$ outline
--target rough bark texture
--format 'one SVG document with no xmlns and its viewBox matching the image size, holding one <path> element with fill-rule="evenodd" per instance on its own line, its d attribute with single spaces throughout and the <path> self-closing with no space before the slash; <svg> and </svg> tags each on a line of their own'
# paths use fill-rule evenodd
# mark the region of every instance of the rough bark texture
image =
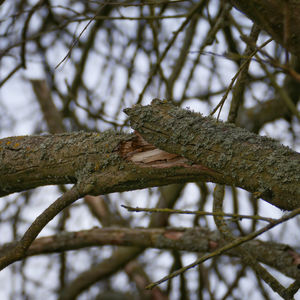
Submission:
<svg viewBox="0 0 300 300">
<path fill-rule="evenodd" d="M 256 194 L 272 204 L 283 209 L 291 210 L 300 206 L 300 154 L 288 148 L 269 138 L 259 136 L 230 124 L 219 122 L 212 118 L 203 117 L 199 114 L 170 105 L 167 101 L 161 101 L 157 99 L 147 106 L 136 106 L 124 111 L 129 115 L 132 127 L 140 133 L 144 139 L 158 148 L 171 153 L 180 154 L 194 163 L 207 168 L 216 174 L 215 178 L 221 183 L 237 186 Z"/>
<path fill-rule="evenodd" d="M 176 163 L 175 156 L 156 149 L 154 154 L 150 156 L 144 147 L 144 143 L 138 136 L 131 134 L 118 133 L 111 131 L 100 133 L 88 133 L 82 132 L 40 136 L 24 136 L 7 138 L 0 140 L 0 196 L 4 196 L 14 192 L 18 192 L 44 185 L 79 183 L 85 184 L 89 194 L 94 195 L 132 190 L 149 187 L 165 185 L 172 183 L 196 181 L 214 181 L 214 178 L 206 168 L 185 163 L 179 159 Z M 143 150 L 148 157 L 145 161 L 141 155 L 133 155 L 134 163 L 125 157 L 133 151 L 139 153 Z M 127 148 L 130 153 L 125 153 Z M 150 145 L 151 149 L 156 148 Z"/>
<path fill-rule="evenodd" d="M 21 191 L 43 185 L 75 183 L 84 175 L 79 173 L 91 173 L 97 170 L 102 170 L 107 165 L 118 159 L 118 154 L 108 157 L 112 152 L 113 148 L 117 146 L 118 142 L 127 137 L 125 135 L 106 132 L 102 134 L 78 132 L 53 135 L 39 136 L 23 136 L 6 138 L 1 140 L 0 145 L 1 157 L 0 172 L 0 196 L 14 192 Z"/>
<path fill-rule="evenodd" d="M 93 195 L 125 191 L 174 183 L 197 181 L 208 181 L 240 187 L 264 199 L 282 209 L 291 210 L 300 206 L 300 155 L 288 148 L 269 138 L 258 136 L 243 129 L 208 118 L 203 117 L 199 114 L 173 106 L 166 102 L 155 99 L 149 106 L 137 106 L 125 110 L 130 117 L 131 125 L 139 132 L 131 135 L 110 131 L 99 133 L 76 133 L 40 136 L 28 136 L 7 138 L 0 141 L 0 196 L 44 185 L 56 184 L 79 183 L 85 186 L 88 193 Z"/>
</svg>

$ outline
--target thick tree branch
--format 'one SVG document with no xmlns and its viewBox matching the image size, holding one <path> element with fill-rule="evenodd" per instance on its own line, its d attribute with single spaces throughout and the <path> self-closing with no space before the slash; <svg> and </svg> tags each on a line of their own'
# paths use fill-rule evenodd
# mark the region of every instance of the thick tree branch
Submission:
<svg viewBox="0 0 300 300">
<path fill-rule="evenodd" d="M 182 182 L 201 181 L 214 181 L 215 173 L 202 166 L 187 164 L 187 160 L 160 150 L 146 143 L 139 136 L 107 131 L 103 133 L 87 133 L 81 132 L 42 136 L 24 136 L 7 138 L 0 140 L 0 196 L 4 196 L 14 192 L 22 191 L 44 185 L 65 184 L 80 182 L 84 182 L 89 185 L 89 195 L 96 195 L 114 192 L 118 192 Z"/>
<path fill-rule="evenodd" d="M 196 113 L 178 108 L 165 101 L 156 100 L 147 106 L 136 106 L 124 111 L 129 115 L 131 126 L 141 134 L 146 141 L 165 151 L 181 155 L 196 164 L 207 168 L 214 176 L 214 182 L 241 187 L 250 192 L 254 192 L 263 199 L 280 208 L 290 210 L 300 207 L 300 154 L 288 148 L 269 138 L 259 136 L 230 124 L 225 124 L 210 118 L 205 118 Z"/>
<path fill-rule="evenodd" d="M 225 245 L 226 241 L 220 237 L 220 233 L 201 227 L 197 228 L 169 228 L 165 229 L 157 228 L 137 228 L 133 229 L 127 228 L 97 228 L 76 232 L 67 232 L 60 235 L 43 237 L 35 240 L 28 250 L 25 256 L 30 256 L 82 249 L 88 247 L 107 245 L 147 248 L 168 249 L 204 253 L 213 251 Z M 289 277 L 294 278 L 298 278 L 299 274 L 300 255 L 293 249 L 287 245 L 271 242 L 266 242 L 258 240 L 253 240 L 245 243 L 247 250 L 260 262 L 268 265 Z M 235 247 L 227 252 L 227 255 L 240 258 L 241 254 Z M 10 243 L 3 247 L 0 252 L 5 252 L 14 247 L 14 243 Z"/>
<path fill-rule="evenodd" d="M 280 208 L 290 210 L 300 207 L 300 155 L 271 139 L 253 134 L 243 129 L 208 118 L 187 110 L 183 110 L 163 101 L 155 100 L 148 106 L 138 106 L 125 110 L 130 117 L 132 126 L 139 132 L 133 135 L 108 131 L 101 133 L 76 133 L 41 136 L 28 136 L 7 138 L 0 141 L 0 196 L 44 185 L 83 182 L 88 186 L 89 193 L 94 195 L 132 190 L 175 183 L 197 181 L 206 181 L 237 186 L 251 192 Z"/>
</svg>

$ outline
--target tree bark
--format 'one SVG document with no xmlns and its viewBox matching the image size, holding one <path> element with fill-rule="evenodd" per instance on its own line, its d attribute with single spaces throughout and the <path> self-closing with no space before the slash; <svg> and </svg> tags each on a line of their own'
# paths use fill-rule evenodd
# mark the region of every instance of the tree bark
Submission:
<svg viewBox="0 0 300 300">
<path fill-rule="evenodd" d="M 26 257 L 38 255 L 82 249 L 88 247 L 107 245 L 146 248 L 167 249 L 203 253 L 212 252 L 227 243 L 221 237 L 219 233 L 202 227 L 190 228 L 133 228 L 115 228 L 96 228 L 75 232 L 65 232 L 60 235 L 42 237 L 35 240 L 26 253 Z M 259 262 L 266 264 L 289 277 L 294 278 L 299 278 L 298 269 L 300 259 L 299 254 L 293 249 L 287 245 L 273 242 L 269 242 L 258 240 L 253 240 L 245 243 L 248 250 Z M 241 253 L 235 247 L 225 254 L 234 257 L 241 257 Z M 13 248 L 14 243 L 9 243 L 0 249 L 0 254 L 9 251 Z"/>
<path fill-rule="evenodd" d="M 171 105 L 167 102 L 156 99 L 149 106 L 135 106 L 124 111 L 129 115 L 132 127 L 136 130 L 136 134 L 127 134 L 110 131 L 99 133 L 87 133 L 81 132 L 42 136 L 11 137 L 0 140 L 0 196 L 44 185 L 55 184 L 84 183 L 89 194 L 94 195 L 132 190 L 181 182 L 207 181 L 240 187 L 250 192 L 254 192 L 257 196 L 282 209 L 290 210 L 300 207 L 300 154 L 269 138 L 256 135 L 233 125 L 223 123 Z"/>
<path fill-rule="evenodd" d="M 181 155 L 198 166 L 205 168 L 214 174 L 215 182 L 240 187 L 259 196 L 270 203 L 280 208 L 290 210 L 300 207 L 300 154 L 280 144 L 272 139 L 254 134 L 230 124 L 226 124 L 209 117 L 204 117 L 199 114 L 173 106 L 166 101 L 155 99 L 149 106 L 137 106 L 124 110 L 129 116 L 131 123 L 131 127 L 138 131 L 146 141 L 165 151 Z"/>
<path fill-rule="evenodd" d="M 185 160 L 177 156 L 166 153 L 144 142 L 140 137 L 133 134 L 118 133 L 111 131 L 100 133 L 87 133 L 83 132 L 59 134 L 42 136 L 27 136 L 11 137 L 0 140 L 0 196 L 22 191 L 46 185 L 71 184 L 77 184 L 82 183 L 87 185 L 88 194 L 95 195 L 132 190 L 181 182 L 204 181 L 215 181 L 210 171 L 205 168 L 185 164 Z M 131 151 L 131 160 L 124 157 L 129 154 L 125 151 Z"/>
</svg>

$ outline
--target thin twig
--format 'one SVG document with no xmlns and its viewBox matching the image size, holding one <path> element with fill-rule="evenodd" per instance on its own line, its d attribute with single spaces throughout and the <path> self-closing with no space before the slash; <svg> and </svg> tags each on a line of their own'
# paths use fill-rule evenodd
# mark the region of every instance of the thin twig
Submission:
<svg viewBox="0 0 300 300">
<path fill-rule="evenodd" d="M 278 225 L 291 219 L 300 214 L 300 208 L 297 208 L 290 213 L 277 220 L 274 222 L 269 224 L 261 229 L 246 236 L 235 239 L 234 241 L 226 245 L 207 255 L 202 256 L 194 262 L 174 272 L 151 284 L 146 287 L 147 289 L 151 289 L 160 284 L 170 279 L 175 277 L 209 259 L 222 254 L 223 253 L 246 242 L 255 238 L 265 232 Z"/>
<path fill-rule="evenodd" d="M 141 212 L 158 213 L 179 214 L 189 214 L 201 216 L 218 216 L 229 217 L 237 220 L 248 219 L 265 221 L 271 223 L 275 222 L 277 220 L 276 219 L 264 217 L 257 215 L 247 215 L 235 214 L 220 212 L 215 212 L 197 211 L 181 210 L 177 209 L 161 208 L 140 208 L 138 207 L 134 208 L 129 206 L 123 205 L 120 206 L 124 208 L 131 212 Z M 236 220 L 231 220 L 234 221 Z"/>
<path fill-rule="evenodd" d="M 76 44 L 78 43 L 81 37 L 88 27 L 96 18 L 98 14 L 102 9 L 104 7 L 109 3 L 103 3 L 97 11 L 94 17 L 92 17 L 80 33 L 78 37 L 73 41 L 72 45 L 71 45 L 69 50 L 65 56 L 55 67 L 56 70 L 67 58 L 71 56 L 71 53 Z"/>
<path fill-rule="evenodd" d="M 209 115 L 211 116 L 220 108 L 217 119 L 219 119 L 219 116 L 222 108 L 226 100 L 228 95 L 232 88 L 236 80 L 244 68 L 247 67 L 247 66 L 249 62 L 252 58 L 259 50 L 260 49 L 264 47 L 269 43 L 273 40 L 272 39 L 268 39 L 267 41 L 263 43 L 260 47 L 257 47 L 252 53 L 242 64 L 237 72 L 231 80 L 231 81 L 226 91 L 221 100 L 218 104 Z"/>
<path fill-rule="evenodd" d="M 58 213 L 81 197 L 84 194 L 78 189 L 77 185 L 75 185 L 60 197 L 53 203 L 44 211 L 40 214 L 30 226 L 25 233 L 22 238 L 17 244 L 14 249 L 11 250 L 0 258 L 0 271 L 6 267 L 12 263 L 22 258 L 26 255 L 27 250 L 38 235 L 42 230 Z"/>
</svg>

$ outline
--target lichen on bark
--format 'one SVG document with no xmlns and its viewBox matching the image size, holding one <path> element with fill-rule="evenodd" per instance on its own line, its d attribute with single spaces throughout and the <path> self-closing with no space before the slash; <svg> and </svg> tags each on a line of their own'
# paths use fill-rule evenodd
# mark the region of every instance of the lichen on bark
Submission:
<svg viewBox="0 0 300 300">
<path fill-rule="evenodd" d="M 276 140 L 254 134 L 236 126 L 217 121 L 210 117 L 203 117 L 201 114 L 179 108 L 166 101 L 155 100 L 148 106 L 137 106 L 124 110 L 129 116 L 132 127 L 141 134 L 146 141 L 165 151 L 181 155 L 196 164 L 204 166 L 220 174 L 221 180 L 227 184 L 237 186 L 255 193 L 272 204 L 284 209 L 289 210 L 300 207 L 300 154 L 280 144 Z"/>
</svg>

